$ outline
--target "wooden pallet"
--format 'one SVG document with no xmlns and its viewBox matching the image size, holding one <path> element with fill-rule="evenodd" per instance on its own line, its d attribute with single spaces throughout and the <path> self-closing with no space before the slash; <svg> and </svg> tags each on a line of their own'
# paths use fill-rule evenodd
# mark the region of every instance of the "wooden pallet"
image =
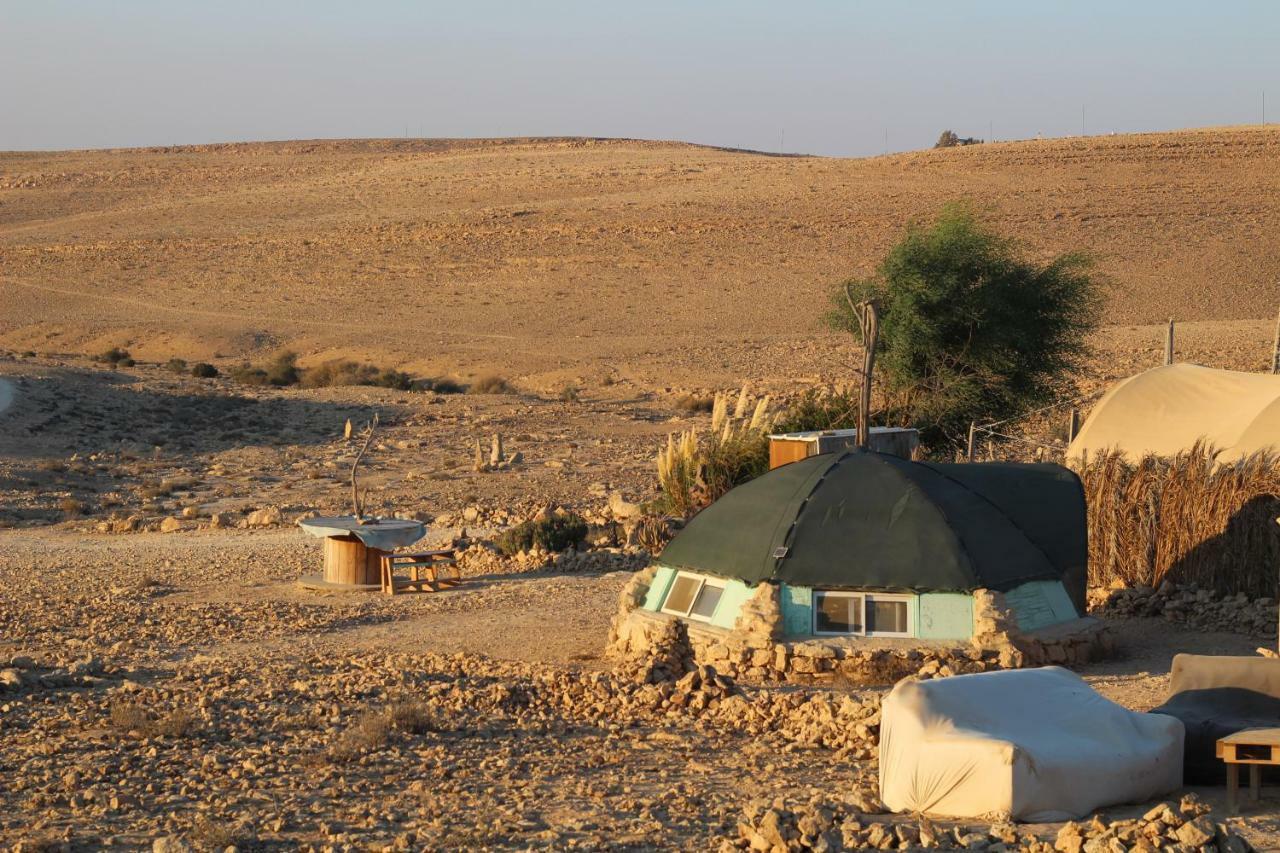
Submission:
<svg viewBox="0 0 1280 853">
<path fill-rule="evenodd" d="M 434 551 L 407 553 L 385 553 L 381 559 L 381 588 L 384 593 L 394 595 L 403 590 L 436 591 L 458 585 L 463 581 L 456 563 L 454 549 L 443 549 Z M 405 568 L 410 569 L 410 578 L 397 578 L 395 572 Z M 440 577 L 440 569 L 448 570 L 452 577 Z"/>
<path fill-rule="evenodd" d="M 1215 754 L 1227 765 L 1227 799 L 1229 811 L 1233 814 L 1238 813 L 1239 769 L 1242 764 L 1250 768 L 1250 798 L 1256 802 L 1260 799 L 1261 766 L 1280 766 L 1280 728 L 1256 728 L 1243 730 L 1216 741 Z"/>
</svg>

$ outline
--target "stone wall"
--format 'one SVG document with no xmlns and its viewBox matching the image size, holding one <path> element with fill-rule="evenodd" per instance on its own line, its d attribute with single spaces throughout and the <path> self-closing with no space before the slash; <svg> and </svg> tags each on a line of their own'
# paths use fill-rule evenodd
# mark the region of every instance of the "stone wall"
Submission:
<svg viewBox="0 0 1280 853">
<path fill-rule="evenodd" d="M 971 642 L 879 641 L 853 637 L 837 637 L 787 641 L 781 635 L 782 621 L 776 585 L 760 584 L 744 606 L 732 631 L 694 622 L 682 623 L 694 664 L 710 664 L 719 672 L 738 679 L 800 683 L 840 682 L 852 685 L 890 684 L 910 675 L 927 678 L 1045 664 L 1076 665 L 1111 651 L 1110 636 L 1098 619 L 1080 619 L 1031 635 L 1020 632 L 1000 593 L 981 590 L 975 596 L 975 636 Z M 611 624 L 608 651 L 615 658 L 634 657 L 669 642 L 672 616 L 646 610 L 641 606 L 657 568 L 650 567 L 635 575 L 621 593 L 618 611 Z"/>
</svg>

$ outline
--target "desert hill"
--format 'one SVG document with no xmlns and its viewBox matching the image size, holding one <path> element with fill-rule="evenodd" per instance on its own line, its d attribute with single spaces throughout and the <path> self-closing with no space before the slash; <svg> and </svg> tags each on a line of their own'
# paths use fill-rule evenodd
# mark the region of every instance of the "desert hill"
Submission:
<svg viewBox="0 0 1280 853">
<path fill-rule="evenodd" d="M 90 352 L 125 344 L 140 358 L 239 358 L 289 344 L 313 359 L 342 353 L 432 373 L 506 372 L 523 376 L 638 370 L 651 377 L 748 372 L 810 353 L 827 286 L 847 275 L 868 272 L 908 221 L 958 197 L 975 200 L 1003 228 L 1043 255 L 1070 249 L 1091 250 L 1117 285 L 1106 319 L 1116 327 L 1179 320 L 1255 322 L 1275 316 L 1280 286 L 1280 127 L 1207 129 L 1153 134 L 1013 142 L 858 159 L 783 157 L 674 143 L 581 139 L 306 141 L 120 150 L 0 154 L 0 346 L 44 352 Z"/>
</svg>

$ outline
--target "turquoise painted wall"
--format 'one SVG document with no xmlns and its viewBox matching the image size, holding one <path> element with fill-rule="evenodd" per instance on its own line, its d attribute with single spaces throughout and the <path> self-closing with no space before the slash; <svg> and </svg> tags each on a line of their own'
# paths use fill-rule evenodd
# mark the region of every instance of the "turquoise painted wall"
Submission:
<svg viewBox="0 0 1280 853">
<path fill-rule="evenodd" d="M 743 604 L 752 596 L 754 589 L 737 580 L 724 580 L 725 587 L 709 624 L 728 629 L 733 628 L 736 622 Z M 673 581 L 677 573 L 674 569 L 660 565 L 642 603 L 643 610 L 659 611 Z"/>
<path fill-rule="evenodd" d="M 754 589 L 737 580 L 729 580 L 726 584 L 711 621 L 712 625 L 728 629 L 733 628 L 738 618 L 742 605 L 752 596 Z"/>
<path fill-rule="evenodd" d="M 916 597 L 916 635 L 923 639 L 969 639 L 973 632 L 973 601 L 970 595 L 962 593 L 925 593 Z"/>
<path fill-rule="evenodd" d="M 783 621 L 783 632 L 785 636 L 812 636 L 812 603 L 813 597 L 811 588 L 782 584 L 780 591 L 780 605 Z"/>
<path fill-rule="evenodd" d="M 655 576 L 649 588 L 642 606 L 645 610 L 655 611 L 659 610 L 661 604 L 675 575 L 675 570 L 664 566 L 659 566 Z"/>
<path fill-rule="evenodd" d="M 1020 630 L 1032 631 L 1062 622 L 1079 618 L 1065 589 L 1060 581 L 1031 581 L 1005 593 L 1006 601 L 1014 611 Z"/>
</svg>

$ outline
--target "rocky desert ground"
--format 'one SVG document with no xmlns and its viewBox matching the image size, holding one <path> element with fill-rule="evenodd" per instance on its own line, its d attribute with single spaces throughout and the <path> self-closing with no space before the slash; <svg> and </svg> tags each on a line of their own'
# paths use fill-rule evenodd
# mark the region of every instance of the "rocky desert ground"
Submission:
<svg viewBox="0 0 1280 853">
<path fill-rule="evenodd" d="M 649 555 L 618 533 L 617 517 L 654 496 L 653 453 L 666 434 L 708 421 L 680 400 L 746 384 L 782 399 L 813 386 L 848 382 L 856 348 L 819 327 L 827 287 L 844 276 L 868 272 L 908 219 L 968 197 L 1038 254 L 1087 248 L 1115 285 L 1092 371 L 1078 382 L 1081 398 L 1160 359 L 1164 319 L 1178 318 L 1178 357 L 1217 366 L 1260 370 L 1271 348 L 1280 285 L 1280 129 L 1229 128 L 1136 136 L 1019 142 L 855 160 L 773 156 L 668 143 L 603 140 L 297 142 L 138 150 L 0 154 L 0 780 L 0 843 L 15 849 L 862 849 L 959 848 L 1001 850 L 1280 849 L 1280 809 L 1272 791 L 1241 817 L 1227 817 L 1220 788 L 1107 811 L 1090 823 L 1016 826 L 885 815 L 875 796 L 879 687 L 738 684 L 708 671 L 655 679 L 655 661 L 607 661 L 603 644 L 623 584 Z M 372 511 L 428 520 L 428 545 L 462 544 L 465 584 L 442 593 L 395 596 L 309 593 L 293 582 L 319 564 L 320 544 L 293 526 L 300 516 L 347 511 L 351 438 L 375 412 L 381 423 L 362 473 Z M 1275 602 L 1207 602 L 1185 592 L 1099 607 L 1118 637 L 1120 653 L 1081 672 L 1104 695 L 1140 711 L 1162 702 L 1173 653 L 1247 653 L 1274 640 Z M 227 373 L 285 348 L 311 366 L 340 356 L 465 384 L 490 374 L 509 380 L 511 393 L 411 392 L 369 387 L 271 388 L 236 383 Z M 593 548 L 580 554 L 500 556 L 486 546 L 509 525 L 560 506 L 591 520 Z M 475 446 L 497 433 L 512 463 L 476 471 Z M 223 375 L 203 380 L 165 366 L 173 358 L 214 363 Z M 92 361 L 111 346 L 129 350 L 135 365 Z"/>
</svg>

